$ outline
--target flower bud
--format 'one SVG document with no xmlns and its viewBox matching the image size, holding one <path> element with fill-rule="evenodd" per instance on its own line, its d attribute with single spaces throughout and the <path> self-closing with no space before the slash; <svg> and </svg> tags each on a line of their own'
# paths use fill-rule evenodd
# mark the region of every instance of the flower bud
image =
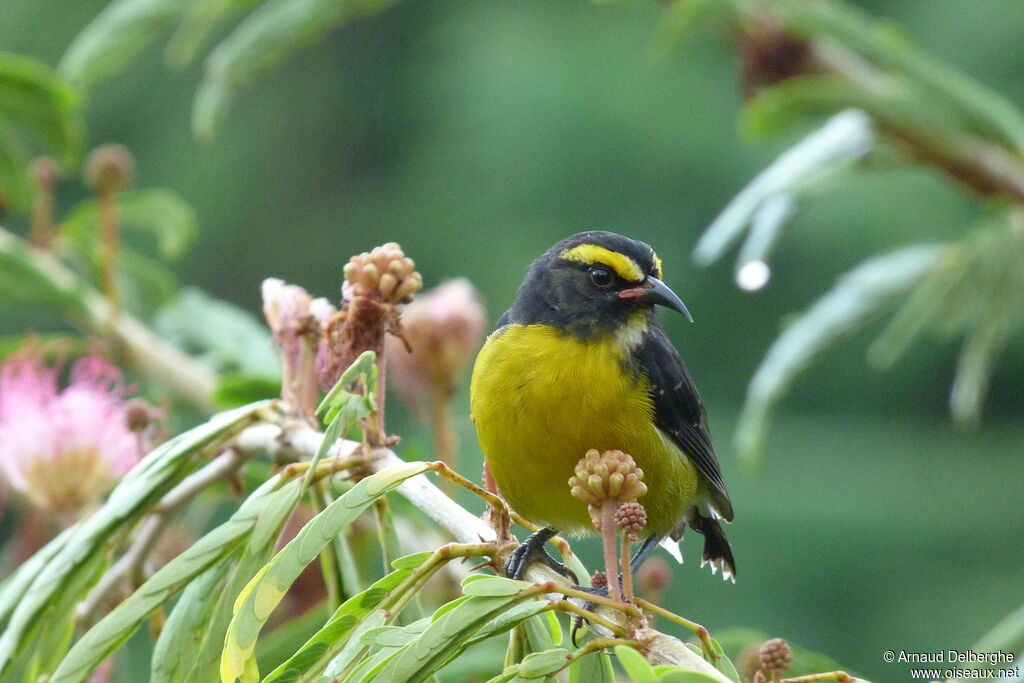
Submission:
<svg viewBox="0 0 1024 683">
<path fill-rule="evenodd" d="M 350 300 L 356 297 L 372 297 L 387 303 L 404 303 L 412 300 L 412 296 L 422 288 L 422 277 L 416 270 L 413 260 L 405 256 L 400 246 L 395 243 L 388 243 L 352 257 L 343 269 L 345 284 L 343 288 L 344 299 Z"/>
<path fill-rule="evenodd" d="M 786 640 L 782 638 L 775 638 L 767 641 L 762 645 L 758 653 L 761 670 L 770 678 L 781 677 L 788 669 L 792 660 L 792 651 Z"/>
<path fill-rule="evenodd" d="M 635 501 L 629 501 L 619 506 L 615 511 L 614 520 L 617 528 L 626 532 L 632 540 L 647 526 L 647 514 L 643 505 Z"/>
<path fill-rule="evenodd" d="M 84 174 L 86 183 L 98 193 L 115 193 L 121 191 L 131 183 L 134 170 L 134 161 L 132 155 L 125 146 L 118 144 L 107 144 L 96 148 L 91 152 L 86 160 Z"/>
<path fill-rule="evenodd" d="M 30 164 L 29 170 L 32 179 L 37 188 L 44 188 L 51 192 L 54 190 L 62 175 L 60 167 L 56 160 L 52 157 L 46 156 L 35 158 Z"/>
</svg>

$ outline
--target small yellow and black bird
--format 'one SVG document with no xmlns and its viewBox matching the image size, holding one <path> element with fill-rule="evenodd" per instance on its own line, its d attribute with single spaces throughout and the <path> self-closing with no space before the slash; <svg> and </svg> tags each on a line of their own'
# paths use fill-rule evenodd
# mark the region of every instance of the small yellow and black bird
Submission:
<svg viewBox="0 0 1024 683">
<path fill-rule="evenodd" d="M 507 575 L 520 579 L 530 561 L 539 558 L 555 566 L 542 547 L 558 530 L 578 534 L 592 528 L 586 504 L 571 496 L 568 482 L 577 463 L 589 449 L 620 450 L 632 455 L 643 472 L 648 491 L 640 500 L 648 515 L 645 541 L 633 561 L 634 570 L 665 537 L 678 541 L 687 525 L 704 535 L 703 559 L 734 581 L 735 563 L 720 521 L 733 521 L 733 509 L 709 435 L 705 410 L 688 370 L 654 314 L 654 305 L 665 305 L 692 320 L 682 301 L 662 281 L 661 261 L 649 245 L 614 233 L 593 231 L 576 234 L 558 243 L 533 262 L 512 306 L 501 318 L 476 359 L 471 382 L 471 413 L 486 461 L 504 500 L 525 518 L 546 526 L 520 545 L 506 566 Z"/>
</svg>

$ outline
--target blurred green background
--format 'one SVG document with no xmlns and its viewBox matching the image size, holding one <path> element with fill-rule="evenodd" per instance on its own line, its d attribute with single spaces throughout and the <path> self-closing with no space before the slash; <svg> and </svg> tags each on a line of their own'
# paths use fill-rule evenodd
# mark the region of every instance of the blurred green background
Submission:
<svg viewBox="0 0 1024 683">
<path fill-rule="evenodd" d="M 957 345 L 940 339 L 918 347 L 890 373 L 876 374 L 864 361 L 867 333 L 825 355 L 798 383 L 778 414 L 760 471 L 741 472 L 731 444 L 732 428 L 749 378 L 787 315 L 808 306 L 840 273 L 873 253 L 906 243 L 957 238 L 977 208 L 945 178 L 924 171 L 882 170 L 849 179 L 804 207 L 778 248 L 772 283 L 757 296 L 736 290 L 727 263 L 699 271 L 689 257 L 697 236 L 737 190 L 791 140 L 745 141 L 737 132 L 738 89 L 734 52 L 718 38 L 692 40 L 666 55 L 655 49 L 661 6 L 651 3 L 520 2 L 406 3 L 343 30 L 279 68 L 240 99 L 223 131 L 209 144 L 192 140 L 189 110 L 199 71 L 173 72 L 163 65 L 158 44 L 124 73 L 93 88 L 85 107 L 89 145 L 121 141 L 136 154 L 138 187 L 172 187 L 196 207 L 202 232 L 178 269 L 182 280 L 258 313 L 260 281 L 274 275 L 337 299 L 343 264 L 351 254 L 394 239 L 414 258 L 429 285 L 459 274 L 470 278 L 485 296 L 492 320 L 508 305 L 529 261 L 561 237 L 583 229 L 609 229 L 649 241 L 665 260 L 668 281 L 694 311 L 695 326 L 665 320 L 703 392 L 738 515 L 729 532 L 737 555 L 740 581 L 733 587 L 698 569 L 699 545 L 687 543 L 688 564 L 676 572 L 670 606 L 716 631 L 733 626 L 752 626 L 823 652 L 874 681 L 905 679 L 906 669 L 881 662 L 882 650 L 965 649 L 1024 598 L 1024 421 L 1024 346 L 1019 338 L 999 364 L 982 426 L 972 433 L 950 427 L 946 405 Z M 923 46 L 1024 106 L 1024 12 L 1017 0 L 860 3 L 896 21 Z M 0 48 L 56 63 L 71 40 L 106 3 L 6 0 L 0 10 Z M 393 411 L 392 427 L 411 451 L 429 448 L 429 434 L 410 417 Z M 466 474 L 477 475 L 480 458 L 462 395 L 458 403 Z M 3 335 L 46 324 L 47 319 L 5 308 L 0 319 Z"/>
</svg>

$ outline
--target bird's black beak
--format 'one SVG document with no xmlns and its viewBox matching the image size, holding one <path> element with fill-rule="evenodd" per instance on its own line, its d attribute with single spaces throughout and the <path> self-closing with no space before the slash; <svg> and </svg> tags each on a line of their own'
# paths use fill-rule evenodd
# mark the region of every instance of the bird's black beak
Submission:
<svg viewBox="0 0 1024 683">
<path fill-rule="evenodd" d="M 682 314 L 689 322 L 693 322 L 692 316 L 685 305 L 675 293 L 662 281 L 653 277 L 647 277 L 644 283 L 638 287 L 622 290 L 619 294 L 620 298 L 636 300 L 640 302 L 665 306 Z"/>
</svg>

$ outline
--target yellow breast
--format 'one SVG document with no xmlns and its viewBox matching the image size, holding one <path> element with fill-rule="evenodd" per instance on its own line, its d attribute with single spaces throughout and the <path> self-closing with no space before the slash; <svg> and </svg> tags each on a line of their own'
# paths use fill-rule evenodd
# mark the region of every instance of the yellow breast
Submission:
<svg viewBox="0 0 1024 683">
<path fill-rule="evenodd" d="M 655 533 L 668 533 L 692 502 L 697 482 L 694 466 L 653 424 L 653 408 L 645 378 L 634 376 L 624 365 L 626 351 L 621 339 L 582 340 L 541 325 L 509 325 L 491 336 L 477 358 L 471 383 L 471 410 L 483 452 L 504 499 L 525 518 L 570 532 L 584 531 L 590 524 L 585 504 L 571 497 L 567 483 L 576 464 L 591 447 L 600 450 L 618 449 L 632 455 L 644 472 L 648 492 L 641 500 L 648 512 L 648 529 Z"/>
</svg>

